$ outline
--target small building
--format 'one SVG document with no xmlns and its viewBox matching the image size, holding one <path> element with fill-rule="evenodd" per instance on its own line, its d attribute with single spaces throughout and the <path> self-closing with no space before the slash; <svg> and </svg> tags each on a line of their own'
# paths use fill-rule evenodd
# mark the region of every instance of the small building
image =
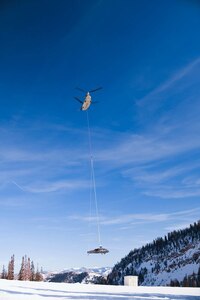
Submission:
<svg viewBox="0 0 200 300">
<path fill-rule="evenodd" d="M 138 276 L 124 276 L 124 285 L 127 286 L 136 286 L 134 287 L 138 286 Z"/>
</svg>

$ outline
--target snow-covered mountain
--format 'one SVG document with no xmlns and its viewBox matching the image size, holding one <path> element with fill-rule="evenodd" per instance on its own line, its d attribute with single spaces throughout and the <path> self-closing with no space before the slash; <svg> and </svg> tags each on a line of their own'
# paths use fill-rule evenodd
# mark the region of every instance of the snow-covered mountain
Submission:
<svg viewBox="0 0 200 300">
<path fill-rule="evenodd" d="M 107 267 L 97 268 L 87 268 L 83 267 L 81 268 L 73 268 L 61 271 L 62 272 L 52 272 L 47 274 L 45 280 L 51 282 L 58 282 L 75 283 L 79 282 L 80 283 L 87 283 L 102 284 L 106 284 L 107 282 L 107 277 L 110 272 L 111 272 L 111 268 Z"/>
<path fill-rule="evenodd" d="M 154 285 L 158 286 L 162 285 L 191 286 L 200 286 L 200 220 L 198 222 L 183 230 L 173 231 L 163 238 L 159 238 L 143 247 L 132 251 L 117 264 L 114 267 L 112 271 L 108 276 L 108 284 L 115 284 L 119 285 L 123 284 L 124 275 L 139 275 L 139 285 L 146 285 L 150 286 Z"/>
</svg>

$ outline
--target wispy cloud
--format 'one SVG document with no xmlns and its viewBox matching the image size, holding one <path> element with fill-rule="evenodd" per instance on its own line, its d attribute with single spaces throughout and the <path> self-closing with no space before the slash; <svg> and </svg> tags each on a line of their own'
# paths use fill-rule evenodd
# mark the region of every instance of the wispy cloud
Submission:
<svg viewBox="0 0 200 300">
<path fill-rule="evenodd" d="M 191 62 L 187 65 L 181 69 L 177 71 L 167 80 L 159 86 L 152 91 L 146 96 L 142 99 L 138 101 L 139 106 L 140 105 L 144 105 L 148 100 L 157 95 L 162 93 L 171 88 L 178 82 L 190 73 L 196 67 L 200 65 L 200 57 L 198 57 L 198 58 Z"/>
<path fill-rule="evenodd" d="M 143 192 L 144 195 L 157 197 L 165 199 L 176 199 L 187 198 L 196 197 L 200 197 L 200 188 L 198 189 L 194 189 L 178 188 L 175 186 L 168 186 L 166 185 L 161 187 L 159 186 L 155 189 L 150 189 L 146 191 Z"/>
<path fill-rule="evenodd" d="M 156 184 L 168 181 L 172 179 L 177 176 L 185 174 L 187 179 L 188 175 L 188 172 L 194 171 L 200 169 L 200 162 L 196 161 L 195 162 L 185 163 L 185 165 L 181 164 L 175 165 L 175 162 L 171 167 L 167 165 L 167 166 L 163 167 L 161 163 L 159 164 L 147 164 L 144 166 L 137 167 L 137 166 L 129 169 L 124 172 L 124 176 L 127 176 L 139 184 Z M 191 185 L 194 180 L 189 180 L 188 178 L 187 183 L 185 180 L 184 184 L 186 185 L 186 183 L 191 186 Z"/>
<path fill-rule="evenodd" d="M 105 161 L 108 163 L 116 163 L 116 166 L 120 164 L 122 165 L 127 164 L 134 163 L 135 165 L 148 162 L 155 161 L 166 158 L 170 157 L 200 148 L 200 141 L 196 135 L 192 136 L 187 132 L 187 140 L 181 136 L 165 135 L 154 135 L 153 133 L 151 134 L 132 135 L 121 137 L 121 140 L 114 141 L 113 147 L 109 147 L 98 152 L 96 158 L 100 161 Z"/>
<path fill-rule="evenodd" d="M 143 184 L 145 194 L 150 195 L 165 196 L 170 191 L 158 186 L 156 190 L 153 188 L 146 190 L 147 184 L 154 183 L 154 184 L 161 183 L 187 172 L 198 168 L 198 162 L 191 165 L 183 165 L 175 166 L 171 168 L 167 167 L 159 169 L 159 162 L 196 150 L 200 148 L 200 141 L 197 137 L 198 132 L 192 136 L 189 131 L 184 138 L 181 136 L 175 136 L 168 132 L 166 134 L 156 133 L 148 134 L 144 133 L 140 134 L 124 134 L 116 132 L 110 132 L 110 143 L 106 137 L 106 142 L 101 145 L 96 149 L 95 164 L 99 171 L 106 172 L 114 170 L 124 176 L 124 178 L 129 178 L 133 180 L 137 183 Z M 47 150 L 49 145 L 36 150 L 21 149 L 17 144 L 14 150 L 9 148 L 5 149 L 0 148 L 1 160 L 5 167 L 0 169 L 0 180 L 2 184 L 6 181 L 12 181 L 19 189 L 35 193 L 53 192 L 66 189 L 82 189 L 89 185 L 87 181 L 83 180 L 85 177 L 85 167 L 87 170 L 89 179 L 89 159 L 86 152 L 83 153 L 81 147 L 77 148 L 72 146 L 66 149 L 65 144 L 55 150 L 52 143 L 52 149 Z M 180 197 L 185 193 L 175 190 L 174 197 Z M 199 192 L 193 192 L 193 195 L 199 195 Z M 151 163 L 153 168 L 148 168 Z M 76 178 L 72 178 L 76 173 Z"/>
<path fill-rule="evenodd" d="M 184 221 L 189 218 L 194 219 L 198 218 L 198 216 L 200 212 L 200 207 L 197 207 L 189 210 L 177 211 L 169 213 L 154 213 L 130 214 L 120 215 L 116 217 L 110 216 L 100 216 L 100 224 L 103 225 L 107 226 L 116 225 L 127 225 L 125 224 L 134 225 L 138 225 L 152 223 L 160 223 L 168 221 L 179 221 L 179 223 L 182 219 Z M 69 219 L 76 221 L 88 222 L 92 222 L 96 223 L 97 222 L 97 218 L 96 217 L 92 217 L 80 215 L 72 215 L 74 216 L 69 216 Z"/>
<path fill-rule="evenodd" d="M 1 163 L 0 176 L 0 189 L 9 188 L 10 182 L 22 191 L 34 193 L 45 193 L 66 190 L 80 189 L 88 187 L 88 183 L 84 176 L 80 176 L 84 170 L 84 168 L 89 168 L 89 161 L 87 165 L 85 164 L 87 153 L 77 146 L 77 143 L 69 137 L 69 142 L 65 142 L 61 143 L 57 137 L 60 132 L 67 131 L 72 132 L 71 128 L 63 126 L 52 125 L 46 124 L 42 128 L 33 122 L 33 126 L 29 123 L 26 128 L 21 129 L 20 124 L 16 125 L 8 124 L 1 126 L 0 135 L 1 139 L 5 141 L 0 146 L 0 159 Z M 48 130 L 52 131 L 51 135 L 48 134 Z"/>
<path fill-rule="evenodd" d="M 12 182 L 21 190 L 25 192 L 36 193 L 48 193 L 60 191 L 64 190 L 68 190 L 80 189 L 89 188 L 90 186 L 90 182 L 82 180 L 83 181 L 75 180 L 59 180 L 61 181 L 56 181 L 52 182 L 48 181 L 49 182 L 38 182 L 38 184 L 36 183 L 33 185 L 29 185 L 22 186 L 13 181 Z"/>
<path fill-rule="evenodd" d="M 166 198 L 171 199 L 169 198 L 176 199 L 181 198 L 196 197 L 200 196 L 200 183 L 198 173 L 200 169 L 200 165 L 198 159 L 197 161 L 189 161 L 184 164 L 182 163 L 172 163 L 168 161 L 168 163 L 163 163 L 161 162 L 157 164 L 152 163 L 141 166 L 137 166 L 123 172 L 123 174 L 127 179 L 131 179 L 135 186 L 141 189 L 141 191 L 144 195 L 151 196 L 159 197 L 164 199 Z M 193 174 L 193 176 L 189 176 L 188 174 Z"/>
</svg>

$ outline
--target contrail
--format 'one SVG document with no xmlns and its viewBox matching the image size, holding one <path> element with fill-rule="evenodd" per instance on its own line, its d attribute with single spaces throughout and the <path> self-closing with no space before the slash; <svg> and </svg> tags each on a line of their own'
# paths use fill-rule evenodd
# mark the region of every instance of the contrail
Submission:
<svg viewBox="0 0 200 300">
<path fill-rule="evenodd" d="M 12 180 L 11 182 L 15 185 L 21 190 L 25 192 L 26 190 L 15 182 L 15 181 Z"/>
</svg>

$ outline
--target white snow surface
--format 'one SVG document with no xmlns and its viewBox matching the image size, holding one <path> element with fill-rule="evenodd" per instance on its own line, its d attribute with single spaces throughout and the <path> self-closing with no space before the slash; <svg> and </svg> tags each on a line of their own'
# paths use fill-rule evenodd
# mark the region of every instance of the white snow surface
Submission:
<svg viewBox="0 0 200 300">
<path fill-rule="evenodd" d="M 97 285 L 75 284 L 58 283 L 40 282 L 19 281 L 15 280 L 13 281 L 0 279 L 0 299 L 3 300 L 51 300 L 79 299 L 84 300 L 90 299 L 91 300 L 103 300 L 107 299 L 124 300 L 132 299 L 137 300 L 177 300 L 200 300 L 200 288 L 166 287 L 141 287 L 117 286 Z"/>
</svg>

